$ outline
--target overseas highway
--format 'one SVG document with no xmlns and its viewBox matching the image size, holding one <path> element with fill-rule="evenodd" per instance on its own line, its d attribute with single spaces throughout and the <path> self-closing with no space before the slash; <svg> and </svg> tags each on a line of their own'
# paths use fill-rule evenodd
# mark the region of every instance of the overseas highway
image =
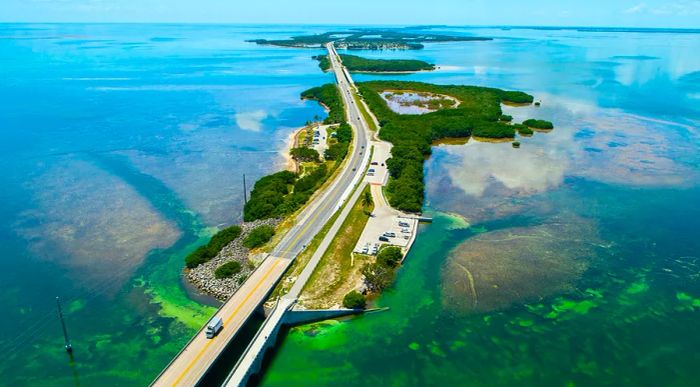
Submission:
<svg viewBox="0 0 700 387">
<path fill-rule="evenodd" d="M 203 327 L 153 382 L 153 386 L 191 386 L 196 385 L 249 318 L 262 304 L 296 257 L 309 243 L 350 196 L 355 185 L 362 179 L 365 167 L 368 161 L 368 126 L 353 99 L 354 85 L 347 71 L 343 66 L 333 45 L 329 43 L 326 47 L 328 51 L 332 67 L 346 110 L 347 118 L 353 129 L 353 137 L 352 150 L 344 164 L 340 173 L 324 191 L 316 195 L 298 217 L 296 222 L 274 249 L 233 296 L 222 305 L 215 315 L 222 318 L 225 326 L 220 333 L 212 339 L 207 339 Z M 307 279 L 298 278 L 300 282 Z"/>
</svg>

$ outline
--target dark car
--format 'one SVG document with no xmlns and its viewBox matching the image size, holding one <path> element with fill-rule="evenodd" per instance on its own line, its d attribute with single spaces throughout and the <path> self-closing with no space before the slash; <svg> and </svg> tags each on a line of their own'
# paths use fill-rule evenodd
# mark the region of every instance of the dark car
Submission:
<svg viewBox="0 0 700 387">
<path fill-rule="evenodd" d="M 380 241 L 385 242 L 389 242 L 389 239 L 388 238 L 384 236 L 381 236 L 377 239 Z"/>
</svg>

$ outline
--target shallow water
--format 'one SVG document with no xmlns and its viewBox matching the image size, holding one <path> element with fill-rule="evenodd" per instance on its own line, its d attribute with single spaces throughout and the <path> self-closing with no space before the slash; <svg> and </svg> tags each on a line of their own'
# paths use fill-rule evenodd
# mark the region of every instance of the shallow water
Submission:
<svg viewBox="0 0 700 387">
<path fill-rule="evenodd" d="M 473 84 L 527 91 L 543 102 L 541 107 L 503 107 L 517 122 L 534 117 L 553 121 L 556 129 L 520 138 L 521 147 L 515 150 L 509 143 L 481 143 L 472 140 L 462 145 L 438 145 L 426 165 L 427 198 L 425 212 L 435 216 L 435 223 L 424 225 L 392 288 L 380 297 L 376 304 L 389 310 L 334 324 L 324 323 L 292 328 L 269 365 L 261 385 L 622 385 L 697 385 L 700 381 L 697 325 L 700 320 L 700 209 L 696 203 L 700 193 L 700 111 L 699 107 L 700 41 L 697 34 L 680 34 L 480 29 L 449 29 L 462 33 L 501 37 L 491 42 L 430 45 L 421 52 L 360 53 L 366 56 L 422 59 L 442 67 L 439 71 L 405 76 L 401 79 L 442 83 Z M 378 79 L 378 75 L 357 75 L 357 79 Z"/>
<path fill-rule="evenodd" d="M 697 384 L 700 293 L 698 278 L 698 133 L 700 85 L 700 39 L 691 34 L 677 34 L 478 29 L 455 32 L 502 37 L 494 41 L 431 45 L 417 52 L 362 52 L 364 56 L 422 59 L 441 66 L 440 71 L 392 77 L 442 83 L 472 84 L 524 90 L 544 101 L 541 107 L 504 108 L 517 121 L 531 117 L 553 120 L 555 130 L 520 139 L 522 145 L 479 143 L 437 146 L 426 164 L 427 212 L 435 215 L 435 223 L 421 227 L 421 234 L 392 288 L 377 301 L 391 310 L 343 322 L 329 322 L 291 329 L 261 384 L 333 385 L 390 383 L 399 385 L 530 384 Z M 183 255 L 217 226 L 240 220 L 242 172 L 251 180 L 282 165 L 278 152 L 291 129 L 324 112 L 315 103 L 298 100 L 301 90 L 333 80 L 309 58 L 319 51 L 255 46 L 243 41 L 325 31 L 327 27 L 132 25 L 1 25 L 0 37 L 0 152 L 2 270 L 0 346 L 6 354 L 0 372 L 7 385 L 29 385 L 48 380 L 57 385 L 144 385 L 153 379 L 213 309 L 191 299 L 179 281 Z M 75 349 L 75 363 L 66 358 L 53 303 L 60 294 Z M 451 277 L 456 262 L 470 270 L 474 293 L 467 277 Z M 508 243 L 532 235 L 552 238 L 541 244 Z M 494 237 L 509 255 L 491 251 Z M 512 268 L 520 260 L 527 260 L 527 271 Z M 361 80 L 382 78 L 376 75 L 356 75 Z M 548 249 L 541 260 L 537 248 Z"/>
<path fill-rule="evenodd" d="M 316 103 L 299 100 L 300 91 L 333 80 L 321 72 L 309 57 L 321 51 L 261 47 L 244 41 L 250 38 L 302 33 L 297 27 L 145 25 L 22 25 L 0 24 L 0 165 L 0 204 L 2 249 L 0 347 L 5 355 L 0 370 L 5 385 L 29 385 L 49 380 L 56 385 L 144 385 L 151 381 L 214 309 L 190 299 L 180 279 L 184 254 L 217 226 L 241 221 L 242 173 L 250 182 L 282 165 L 281 151 L 291 130 L 324 111 Z M 55 307 L 55 296 L 61 296 L 75 352 L 75 363 L 70 363 L 62 348 L 63 341 Z"/>
</svg>

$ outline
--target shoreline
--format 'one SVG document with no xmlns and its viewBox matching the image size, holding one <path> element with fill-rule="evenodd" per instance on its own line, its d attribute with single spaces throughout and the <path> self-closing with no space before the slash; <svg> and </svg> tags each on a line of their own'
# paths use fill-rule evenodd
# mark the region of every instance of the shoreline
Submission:
<svg viewBox="0 0 700 387">
<path fill-rule="evenodd" d="M 306 129 L 306 126 L 300 127 L 293 130 L 288 134 L 284 147 L 277 152 L 283 157 L 284 161 L 283 165 L 285 170 L 293 172 L 297 172 L 298 166 L 296 162 L 292 157 L 289 151 L 295 147 L 296 147 L 298 135 L 302 130 Z"/>
</svg>

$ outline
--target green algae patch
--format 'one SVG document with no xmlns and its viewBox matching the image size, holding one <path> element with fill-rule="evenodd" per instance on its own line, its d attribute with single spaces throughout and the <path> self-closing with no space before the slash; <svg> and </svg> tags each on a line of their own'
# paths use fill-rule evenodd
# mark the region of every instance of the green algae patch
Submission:
<svg viewBox="0 0 700 387">
<path fill-rule="evenodd" d="M 626 293 L 629 294 L 636 294 L 640 293 L 645 292 L 649 289 L 649 285 L 643 280 L 636 282 L 632 284 L 626 289 Z"/>
<path fill-rule="evenodd" d="M 437 342 L 438 341 L 433 341 L 432 343 L 428 345 L 428 350 L 429 348 L 430 353 L 436 356 L 445 358 L 447 355 L 440 347 Z"/>
<path fill-rule="evenodd" d="M 592 296 L 596 298 L 603 298 L 603 296 L 602 291 L 595 289 L 587 288 L 585 291 L 585 293 Z"/>
<path fill-rule="evenodd" d="M 545 318 L 552 319 L 560 318 L 563 315 L 573 313 L 581 315 L 587 314 L 591 309 L 598 306 L 593 300 L 587 299 L 578 301 L 564 298 L 559 298 L 557 302 L 552 305 L 552 311 L 545 315 Z"/>
<path fill-rule="evenodd" d="M 417 351 L 421 348 L 420 344 L 416 342 L 413 342 L 408 345 L 409 349 L 414 350 L 412 351 Z"/>
<path fill-rule="evenodd" d="M 87 302 L 85 300 L 81 299 L 76 299 L 78 300 L 71 301 L 68 305 L 66 309 L 66 314 L 70 314 L 75 313 L 81 310 L 85 307 Z"/>
<path fill-rule="evenodd" d="M 700 308 L 700 298 L 696 298 L 684 292 L 677 292 L 676 295 L 677 300 L 679 301 L 683 309 L 688 309 L 693 310 L 696 308 Z"/>
<path fill-rule="evenodd" d="M 467 343 L 463 341 L 459 340 L 456 340 L 452 342 L 449 347 L 449 350 L 453 352 L 458 350 L 464 347 L 466 347 Z"/>
<path fill-rule="evenodd" d="M 530 327 L 534 325 L 534 320 L 526 318 L 517 318 L 515 321 L 516 324 L 521 327 L 526 327 L 524 328 Z"/>
<path fill-rule="evenodd" d="M 565 299 L 553 307 L 559 312 L 565 311 L 569 310 L 579 314 L 586 314 L 593 308 L 597 306 L 593 301 L 589 300 L 575 301 Z"/>
</svg>

